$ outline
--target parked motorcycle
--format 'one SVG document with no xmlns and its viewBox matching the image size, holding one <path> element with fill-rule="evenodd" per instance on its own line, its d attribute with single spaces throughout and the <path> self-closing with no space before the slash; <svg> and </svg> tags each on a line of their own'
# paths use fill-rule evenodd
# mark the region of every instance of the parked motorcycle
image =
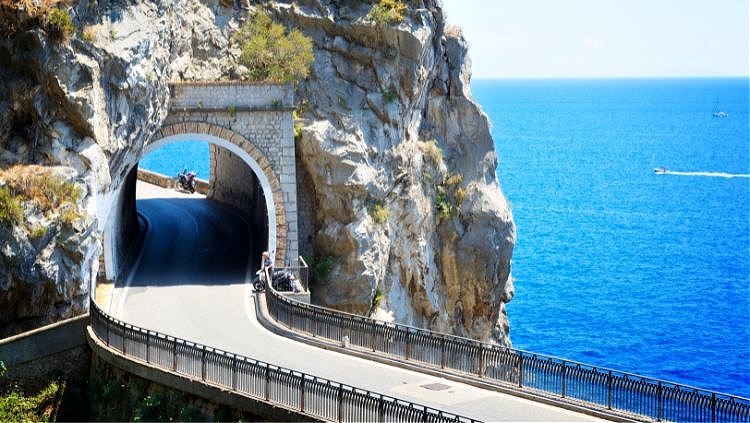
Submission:
<svg viewBox="0 0 750 423">
<path fill-rule="evenodd" d="M 196 189 L 196 183 L 195 179 L 196 173 L 193 171 L 187 172 L 187 169 L 183 169 L 177 176 L 178 187 L 182 189 L 191 193 L 194 193 Z"/>
<path fill-rule="evenodd" d="M 295 277 L 291 272 L 284 270 L 276 270 L 271 274 L 272 285 L 275 290 L 281 292 L 299 292 L 301 289 L 301 285 L 297 282 Z M 257 275 L 253 282 L 254 291 L 260 292 L 266 289 L 265 280 L 265 274 L 260 270 L 255 274 Z"/>
</svg>

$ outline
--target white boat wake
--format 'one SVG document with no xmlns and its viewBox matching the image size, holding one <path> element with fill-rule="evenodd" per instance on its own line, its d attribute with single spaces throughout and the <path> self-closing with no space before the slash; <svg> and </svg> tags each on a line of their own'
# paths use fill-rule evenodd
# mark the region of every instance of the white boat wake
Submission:
<svg viewBox="0 0 750 423">
<path fill-rule="evenodd" d="M 687 176 L 698 176 L 711 177 L 734 178 L 750 178 L 750 174 L 735 174 L 719 172 L 682 172 L 666 170 L 661 170 L 656 172 L 658 174 L 676 175 Z"/>
</svg>

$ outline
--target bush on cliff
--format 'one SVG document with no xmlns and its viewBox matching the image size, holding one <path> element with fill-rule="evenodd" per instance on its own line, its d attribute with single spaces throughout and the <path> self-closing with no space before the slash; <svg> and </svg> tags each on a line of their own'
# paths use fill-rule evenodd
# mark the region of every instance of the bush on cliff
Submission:
<svg viewBox="0 0 750 423">
<path fill-rule="evenodd" d="M 390 24 L 400 24 L 403 20 L 403 14 L 407 6 L 400 0 L 381 0 L 372 6 L 368 14 L 368 16 L 376 25 L 383 26 Z"/>
<path fill-rule="evenodd" d="M 311 63 L 314 59 L 312 40 L 296 29 L 287 33 L 282 25 L 272 22 L 270 16 L 262 10 L 257 10 L 244 26 L 233 35 L 232 39 L 240 45 L 241 54 L 238 62 L 248 68 L 248 75 L 252 80 L 272 82 L 291 82 L 307 77 Z"/>
<path fill-rule="evenodd" d="M 16 165 L 0 171 L 0 178 L 4 181 L 5 187 L 0 189 L 0 221 L 12 224 L 19 224 L 23 217 L 22 204 L 27 202 L 36 207 L 48 217 L 55 213 L 61 222 L 70 225 L 80 217 L 80 211 L 77 203 L 83 195 L 82 190 L 72 182 L 64 179 L 47 168 L 34 165 Z"/>
<path fill-rule="evenodd" d="M 68 12 L 60 8 L 52 8 L 47 15 L 47 32 L 53 37 L 59 40 L 65 41 L 76 29 Z"/>
<path fill-rule="evenodd" d="M 60 0 L 0 0 L 0 30 L 3 32 L 14 32 L 20 30 L 37 27 L 42 27 L 53 38 L 64 41 L 74 32 L 75 27 L 69 14 L 65 9 L 58 7 L 60 3 L 64 3 Z"/>
</svg>

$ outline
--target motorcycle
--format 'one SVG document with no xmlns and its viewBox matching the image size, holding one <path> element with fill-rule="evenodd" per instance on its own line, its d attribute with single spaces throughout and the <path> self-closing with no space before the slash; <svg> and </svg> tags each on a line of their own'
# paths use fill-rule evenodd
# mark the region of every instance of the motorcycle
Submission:
<svg viewBox="0 0 750 423">
<path fill-rule="evenodd" d="M 178 187 L 182 189 L 191 193 L 194 193 L 196 189 L 196 184 L 195 179 L 196 173 L 193 171 L 187 172 L 187 169 L 183 169 L 177 176 L 178 183 Z"/>
<path fill-rule="evenodd" d="M 275 290 L 281 292 L 300 292 L 300 286 L 295 277 L 292 273 L 285 270 L 276 270 L 271 274 L 272 285 Z M 261 270 L 255 273 L 257 275 L 253 282 L 253 287 L 256 292 L 260 292 L 266 290 L 265 277 L 265 273 Z"/>
</svg>

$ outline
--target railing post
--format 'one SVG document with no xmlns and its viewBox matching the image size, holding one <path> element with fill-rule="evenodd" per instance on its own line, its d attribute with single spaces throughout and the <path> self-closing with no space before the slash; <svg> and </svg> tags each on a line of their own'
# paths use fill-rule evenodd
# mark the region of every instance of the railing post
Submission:
<svg viewBox="0 0 750 423">
<path fill-rule="evenodd" d="M 304 413 L 305 407 L 305 375 L 304 372 L 301 376 L 300 389 L 300 411 Z"/>
<path fill-rule="evenodd" d="M 238 370 L 238 366 L 237 364 L 238 360 L 236 355 L 233 356 L 232 367 L 232 388 L 235 392 L 237 390 Z"/>
<path fill-rule="evenodd" d="M 312 308 L 312 312 L 314 324 L 314 331 L 312 335 L 314 337 L 316 337 L 319 329 L 317 314 L 317 312 L 315 308 Z"/>
<path fill-rule="evenodd" d="M 519 351 L 518 355 L 518 359 L 517 363 L 518 369 L 518 385 L 519 387 L 523 387 L 523 353 Z"/>
<path fill-rule="evenodd" d="M 270 367 L 267 363 L 266 365 L 265 374 L 265 400 L 268 401 L 270 400 Z"/>
<path fill-rule="evenodd" d="M 607 382 L 608 389 L 607 400 L 607 408 L 611 410 L 612 409 L 613 395 L 613 384 L 612 371 L 610 370 L 608 371 Z"/>
<path fill-rule="evenodd" d="M 109 319 L 105 319 L 106 325 L 106 343 L 108 347 L 110 344 L 110 321 Z"/>
<path fill-rule="evenodd" d="M 657 421 L 661 421 L 662 419 L 662 400 L 663 402 L 662 393 L 662 385 L 661 381 L 659 381 L 657 387 Z"/>
<path fill-rule="evenodd" d="M 425 406 L 423 406 L 422 422 L 425 423 L 427 423 L 428 419 L 428 414 L 427 407 Z"/>
<path fill-rule="evenodd" d="M 376 350 L 376 322 L 374 319 L 372 323 L 371 334 L 371 348 L 374 353 Z"/>
<path fill-rule="evenodd" d="M 385 422 L 385 419 L 384 400 L 382 395 L 381 394 L 379 399 L 378 406 L 378 422 L 383 423 Z"/>
<path fill-rule="evenodd" d="M 714 423 L 716 422 L 716 393 L 714 392 L 712 393 L 711 402 L 711 422 Z"/>
<path fill-rule="evenodd" d="M 201 380 L 205 381 L 206 377 L 206 347 L 202 345 L 201 362 Z"/>
<path fill-rule="evenodd" d="M 561 392 L 562 398 L 566 398 L 566 368 L 567 370 L 566 362 L 564 359 L 562 362 L 562 368 L 561 375 L 562 373 L 561 388 Z"/>
<path fill-rule="evenodd" d="M 343 385 L 339 384 L 338 397 L 338 421 L 341 422 L 343 421 Z"/>
<path fill-rule="evenodd" d="M 444 369 L 446 364 L 446 346 L 445 337 L 441 337 L 441 368 Z"/>
<path fill-rule="evenodd" d="M 485 351 L 484 347 L 482 343 L 478 343 L 478 375 L 481 379 L 484 375 L 484 364 L 485 356 L 484 358 L 485 352 L 483 351 Z"/>
<path fill-rule="evenodd" d="M 289 307 L 289 313 L 288 311 L 289 318 L 288 328 L 293 329 L 294 323 L 294 311 L 295 313 L 294 307 Z"/>
<path fill-rule="evenodd" d="M 146 362 L 149 363 L 150 363 L 150 347 L 149 349 L 150 341 L 150 334 L 147 330 L 146 335 Z"/>
<path fill-rule="evenodd" d="M 408 327 L 406 327 L 405 342 L 405 360 L 410 360 L 411 352 L 411 343 L 410 341 L 411 335 L 410 331 Z"/>
<path fill-rule="evenodd" d="M 125 326 L 123 326 L 122 333 L 122 353 L 127 356 L 127 349 L 126 345 L 127 345 L 126 339 L 127 335 L 127 331 Z"/>
</svg>

